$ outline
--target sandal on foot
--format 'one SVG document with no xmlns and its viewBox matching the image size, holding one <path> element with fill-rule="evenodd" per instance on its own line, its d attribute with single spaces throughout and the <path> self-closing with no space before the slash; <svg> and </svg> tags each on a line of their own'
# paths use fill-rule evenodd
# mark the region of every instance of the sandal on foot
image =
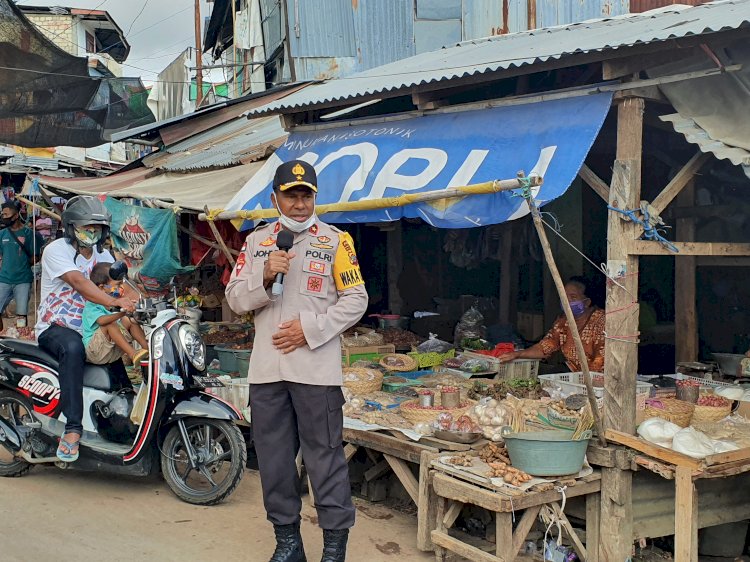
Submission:
<svg viewBox="0 0 750 562">
<path fill-rule="evenodd" d="M 132 360 L 134 366 L 138 366 L 140 365 L 140 361 L 145 358 L 148 357 L 149 353 L 147 349 L 142 349 L 137 351 L 134 355 Z"/>
<path fill-rule="evenodd" d="M 73 433 L 66 435 L 77 435 L 76 441 L 71 442 L 65 441 L 63 435 L 60 439 L 56 454 L 57 458 L 62 461 L 68 463 L 76 461 L 79 457 L 80 435 Z"/>
</svg>

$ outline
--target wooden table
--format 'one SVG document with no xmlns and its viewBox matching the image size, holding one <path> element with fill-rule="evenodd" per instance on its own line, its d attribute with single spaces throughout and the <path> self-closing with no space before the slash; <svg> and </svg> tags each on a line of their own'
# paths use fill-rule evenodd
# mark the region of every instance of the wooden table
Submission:
<svg viewBox="0 0 750 562">
<path fill-rule="evenodd" d="M 698 562 L 698 530 L 699 526 L 697 481 L 702 480 L 734 477 L 750 473 L 750 448 L 742 449 L 710 456 L 703 459 L 696 459 L 672 450 L 664 448 L 634 436 L 611 430 L 606 430 L 605 435 L 607 440 L 627 447 L 636 452 L 632 457 L 633 469 L 645 469 L 665 479 L 675 481 L 674 521 L 675 549 L 675 562 Z M 750 505 L 744 510 L 731 510 L 719 521 L 711 521 L 715 524 L 745 520 L 750 512 Z"/>
<path fill-rule="evenodd" d="M 449 551 L 475 562 L 510 562 L 515 559 L 544 506 L 550 506 L 560 519 L 574 545 L 580 559 L 589 562 L 598 562 L 598 548 L 593 548 L 589 553 L 562 511 L 561 504 L 563 493 L 556 488 L 540 491 L 531 491 L 508 494 L 492 488 L 489 482 L 482 484 L 481 479 L 465 472 L 447 467 L 433 460 L 429 475 L 426 479 L 425 503 L 436 506 L 429 516 L 433 528 L 430 535 L 436 554 L 436 560 L 445 562 Z M 467 504 L 481 507 L 495 514 L 495 555 L 491 554 L 456 537 L 450 535 L 448 531 L 454 524 L 462 509 Z M 587 508 L 586 536 L 588 544 L 598 545 L 600 486 L 600 473 L 596 472 L 585 479 L 566 481 L 565 498 L 586 496 Z M 514 532 L 512 521 L 523 511 Z"/>
<path fill-rule="evenodd" d="M 382 455 L 383 459 L 367 471 L 366 476 L 375 478 L 389 469 L 393 471 L 417 507 L 418 527 L 417 545 L 422 551 L 432 551 L 430 532 L 434 526 L 436 504 L 430 504 L 429 489 L 430 462 L 444 452 L 461 452 L 480 449 L 488 442 L 483 439 L 471 445 L 460 444 L 442 440 L 432 437 L 422 437 L 419 442 L 412 441 L 401 433 L 396 431 L 382 432 L 357 430 L 344 428 L 343 435 L 347 460 L 351 459 L 360 447 Z M 419 464 L 419 479 L 416 478 L 409 463 Z"/>
</svg>

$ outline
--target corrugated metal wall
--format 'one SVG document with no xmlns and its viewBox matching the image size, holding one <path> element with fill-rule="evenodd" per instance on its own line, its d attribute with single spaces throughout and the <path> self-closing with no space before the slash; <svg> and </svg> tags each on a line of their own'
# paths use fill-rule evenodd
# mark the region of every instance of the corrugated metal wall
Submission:
<svg viewBox="0 0 750 562">
<path fill-rule="evenodd" d="M 528 9 L 527 0 L 319 0 L 312 2 L 301 0 L 287 0 L 291 51 L 296 60 L 295 68 L 297 80 L 328 78 L 365 70 L 462 41 L 526 30 Z M 630 0 L 536 0 L 536 27 L 546 27 L 629 13 Z M 631 0 L 637 3 L 656 3 L 670 0 Z M 261 0 L 270 10 L 277 0 Z M 299 38 L 295 26 L 299 28 Z"/>
<path fill-rule="evenodd" d="M 302 0 L 287 0 L 291 51 L 293 57 L 354 57 L 356 53 L 353 14 L 352 0 L 317 0 L 313 2 Z M 299 38 L 295 30 L 295 26 L 299 26 Z M 297 20 L 296 10 L 300 18 Z"/>
<path fill-rule="evenodd" d="M 506 27 L 502 11 L 507 11 L 507 33 L 528 30 L 528 0 L 463 0 L 462 9 L 462 31 L 464 40 L 468 40 L 502 34 Z M 653 2 L 662 0 L 536 0 L 536 28 L 568 24 L 597 18 L 608 17 L 629 13 L 631 1 L 648 1 Z"/>
<path fill-rule="evenodd" d="M 630 0 L 630 13 L 641 13 L 650 10 L 663 7 L 677 4 L 681 4 L 694 6 L 706 3 L 711 0 Z"/>
<path fill-rule="evenodd" d="M 356 0 L 352 2 L 353 8 L 358 65 L 361 70 L 372 68 L 415 55 L 413 0 Z"/>
</svg>

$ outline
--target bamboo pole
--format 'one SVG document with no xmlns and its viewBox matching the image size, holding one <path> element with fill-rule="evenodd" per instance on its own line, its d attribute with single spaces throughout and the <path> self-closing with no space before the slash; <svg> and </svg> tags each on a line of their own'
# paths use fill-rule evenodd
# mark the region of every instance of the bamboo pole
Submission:
<svg viewBox="0 0 750 562">
<path fill-rule="evenodd" d="M 599 440 L 602 446 L 607 446 L 600 415 L 595 396 L 585 352 L 578 328 L 565 292 L 564 284 L 558 269 L 545 231 L 540 212 L 533 198 L 529 197 L 527 201 L 546 261 L 549 268 L 559 296 L 563 310 L 575 344 L 577 354 L 581 363 L 581 367 L 585 384 L 587 389 L 587 394 Z"/>
<path fill-rule="evenodd" d="M 220 246 L 223 253 L 224 253 L 232 267 L 234 267 L 236 262 L 233 256 L 226 245 L 213 220 L 207 221 L 217 242 Z M 206 213 L 209 213 L 207 205 L 205 208 Z"/>
<path fill-rule="evenodd" d="M 199 242 L 212 248 L 220 250 L 222 249 L 219 244 L 201 236 L 193 232 L 181 225 L 177 225 L 177 228 L 182 232 L 188 235 L 193 238 Z M 230 252 L 235 256 L 239 256 L 240 252 L 236 250 L 230 249 Z"/>
<path fill-rule="evenodd" d="M 26 198 L 16 195 L 16 199 L 26 204 L 36 208 L 41 212 L 53 218 L 58 221 L 62 220 L 59 215 L 48 209 Z"/>
<path fill-rule="evenodd" d="M 521 181 L 516 178 L 508 180 L 498 180 L 470 185 L 412 194 L 406 194 L 396 197 L 389 197 L 329 204 L 316 206 L 316 214 L 320 215 L 333 212 L 362 211 L 400 207 L 416 203 L 464 197 L 468 195 L 478 195 L 509 191 L 522 187 Z M 204 221 L 211 220 L 233 220 L 237 219 L 256 220 L 274 218 L 278 217 L 278 211 L 274 209 L 264 209 L 252 211 L 242 210 L 232 211 L 216 210 L 209 212 L 207 208 L 205 213 L 199 214 L 199 220 Z M 542 177 L 532 176 L 528 178 L 532 186 L 538 186 L 542 184 Z"/>
</svg>

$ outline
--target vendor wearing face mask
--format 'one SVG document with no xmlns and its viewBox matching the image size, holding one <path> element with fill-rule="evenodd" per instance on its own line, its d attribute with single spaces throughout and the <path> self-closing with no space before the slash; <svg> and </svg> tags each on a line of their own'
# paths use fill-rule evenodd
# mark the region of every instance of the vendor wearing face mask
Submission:
<svg viewBox="0 0 750 562">
<path fill-rule="evenodd" d="M 35 233 L 21 221 L 17 204 L 12 201 L 6 201 L 2 206 L 0 222 L 3 228 L 0 232 L 0 257 L 1 261 L 0 270 L 0 313 L 4 313 L 11 300 L 15 299 L 16 305 L 17 327 L 26 327 L 29 301 L 33 275 L 32 266 L 40 257 L 44 243 L 40 235 Z M 2 319 L 0 321 L 0 329 L 3 329 Z"/>
<path fill-rule="evenodd" d="M 574 316 L 576 320 L 576 324 L 581 337 L 588 365 L 590 371 L 602 372 L 604 367 L 604 343 L 605 315 L 604 311 L 596 307 L 586 295 L 586 285 L 581 281 L 577 279 L 568 281 L 565 286 L 566 294 Z M 547 359 L 556 351 L 561 351 L 571 372 L 581 372 L 581 362 L 577 355 L 571 331 L 563 314 L 556 321 L 551 329 L 540 342 L 527 349 L 506 354 L 500 357 L 500 361 L 505 363 L 518 359 Z"/>
</svg>

